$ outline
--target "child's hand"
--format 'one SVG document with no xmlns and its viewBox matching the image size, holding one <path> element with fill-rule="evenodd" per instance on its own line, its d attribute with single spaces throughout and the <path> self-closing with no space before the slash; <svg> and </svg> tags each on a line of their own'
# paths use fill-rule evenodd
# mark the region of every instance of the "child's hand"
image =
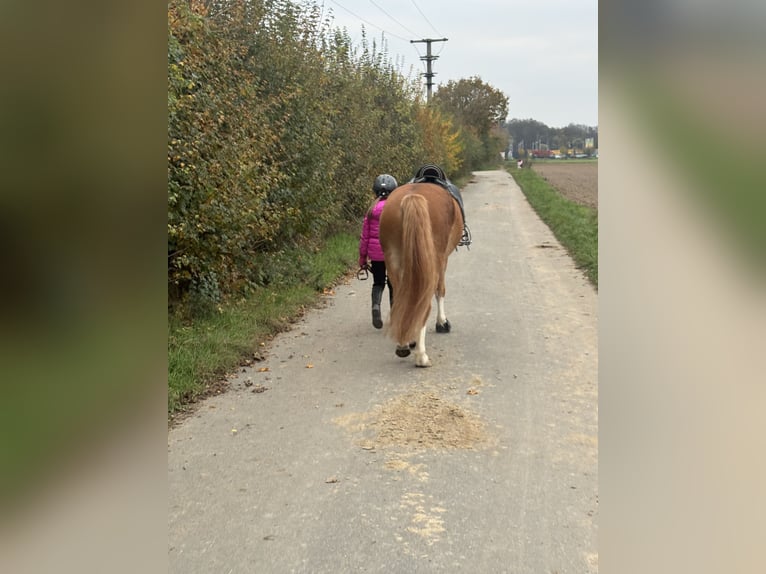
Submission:
<svg viewBox="0 0 766 574">
<path fill-rule="evenodd" d="M 366 258 L 359 257 L 359 267 L 361 268 L 365 268 L 367 263 Z"/>
</svg>

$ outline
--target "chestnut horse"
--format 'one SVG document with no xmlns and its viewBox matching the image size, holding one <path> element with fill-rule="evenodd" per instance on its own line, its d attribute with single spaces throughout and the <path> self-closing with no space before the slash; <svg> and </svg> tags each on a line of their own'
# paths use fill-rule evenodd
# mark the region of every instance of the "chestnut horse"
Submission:
<svg viewBox="0 0 766 574">
<path fill-rule="evenodd" d="M 386 267 L 394 296 L 387 332 L 397 343 L 396 356 L 407 357 L 413 347 L 416 367 L 430 367 L 431 363 L 425 348 L 426 323 L 430 314 L 432 297 L 436 296 L 437 306 L 436 332 L 450 332 L 451 326 L 444 311 L 445 279 L 448 257 L 458 246 L 464 230 L 464 222 L 459 205 L 446 189 L 435 183 L 420 182 L 404 184 L 391 193 L 381 214 L 380 227 L 380 241 L 385 255 Z"/>
</svg>

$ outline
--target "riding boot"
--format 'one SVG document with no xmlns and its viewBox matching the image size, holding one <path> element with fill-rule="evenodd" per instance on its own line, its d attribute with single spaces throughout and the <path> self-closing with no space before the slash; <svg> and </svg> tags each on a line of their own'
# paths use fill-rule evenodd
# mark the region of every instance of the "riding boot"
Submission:
<svg viewBox="0 0 766 574">
<path fill-rule="evenodd" d="M 373 325 L 376 329 L 380 329 L 383 325 L 381 315 L 381 302 L 384 286 L 380 285 L 373 285 L 372 290 L 372 321 Z"/>
</svg>

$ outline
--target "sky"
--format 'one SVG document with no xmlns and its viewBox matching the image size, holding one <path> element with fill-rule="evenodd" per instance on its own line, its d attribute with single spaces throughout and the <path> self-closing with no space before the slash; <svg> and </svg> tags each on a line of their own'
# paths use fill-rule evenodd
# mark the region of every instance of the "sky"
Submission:
<svg viewBox="0 0 766 574">
<path fill-rule="evenodd" d="M 446 42 L 432 42 L 432 54 L 439 56 L 432 63 L 434 90 L 441 84 L 477 76 L 485 83 L 504 93 L 509 99 L 508 119 L 534 119 L 552 127 L 563 127 L 571 123 L 598 126 L 598 1 L 592 0 L 446 0 L 315 0 L 333 19 L 333 26 L 347 29 L 353 41 L 358 44 L 364 26 L 369 39 L 385 37 L 388 53 L 405 75 L 414 76 L 426 71 L 426 63 L 419 58 L 426 55 L 426 43 L 411 44 L 410 40 L 448 38 Z M 425 78 L 421 78 L 423 89 L 425 95 Z"/>
</svg>

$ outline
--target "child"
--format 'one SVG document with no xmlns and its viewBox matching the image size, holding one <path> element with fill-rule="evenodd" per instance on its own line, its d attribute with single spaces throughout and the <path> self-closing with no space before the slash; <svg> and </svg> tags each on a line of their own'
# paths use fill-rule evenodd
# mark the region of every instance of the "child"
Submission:
<svg viewBox="0 0 766 574">
<path fill-rule="evenodd" d="M 393 295 L 390 283 L 387 279 L 384 255 L 379 240 L 379 234 L 380 216 L 388 196 L 398 185 L 396 179 L 388 174 L 381 174 L 374 181 L 373 188 L 376 198 L 374 203 L 365 216 L 363 224 L 359 247 L 359 268 L 366 268 L 368 257 L 371 263 L 370 268 L 373 276 L 372 297 L 372 324 L 377 329 L 382 328 L 383 324 L 381 316 L 381 301 L 384 288 L 388 284 L 389 292 L 389 301 L 392 305 Z"/>
</svg>

